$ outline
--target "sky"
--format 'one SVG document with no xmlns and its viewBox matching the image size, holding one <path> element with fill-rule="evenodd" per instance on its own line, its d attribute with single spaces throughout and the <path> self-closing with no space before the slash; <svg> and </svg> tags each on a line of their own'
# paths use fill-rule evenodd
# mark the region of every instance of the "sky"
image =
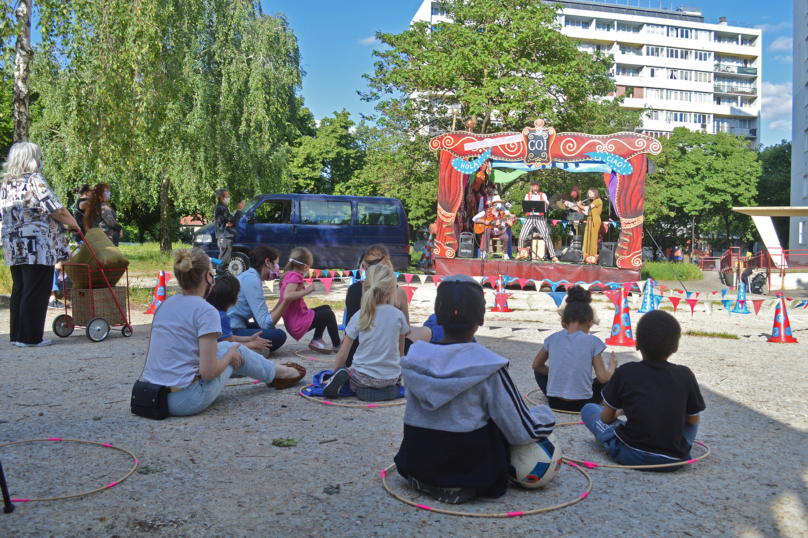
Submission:
<svg viewBox="0 0 808 538">
<path fill-rule="evenodd" d="M 303 82 L 302 95 L 317 120 L 345 109 L 349 111 L 353 120 L 358 122 L 361 114 L 368 116 L 374 113 L 373 104 L 361 101 L 356 91 L 366 91 L 367 85 L 361 75 L 373 73 L 373 49 L 380 47 L 374 38 L 376 31 L 398 33 L 407 29 L 412 18 L 421 4 L 421 0 L 261 0 L 265 13 L 284 13 L 298 38 L 303 67 L 307 74 Z M 789 0 L 771 0 L 767 2 L 756 0 L 689 0 L 687 4 L 701 7 L 705 18 L 716 19 L 725 15 L 729 21 L 742 22 L 763 29 L 762 106 L 761 144 L 770 145 L 791 139 L 791 125 L 793 6 Z M 625 0 L 636 5 L 638 0 Z"/>
</svg>

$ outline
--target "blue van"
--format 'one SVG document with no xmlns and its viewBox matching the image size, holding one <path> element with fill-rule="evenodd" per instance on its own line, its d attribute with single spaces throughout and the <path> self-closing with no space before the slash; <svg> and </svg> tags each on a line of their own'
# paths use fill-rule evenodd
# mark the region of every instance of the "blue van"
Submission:
<svg viewBox="0 0 808 538">
<path fill-rule="evenodd" d="M 267 194 L 254 197 L 245 204 L 241 218 L 235 227 L 239 234 L 234 240 L 232 259 L 228 269 L 231 274 L 237 275 L 249 268 L 249 251 L 261 244 L 277 248 L 281 252 L 280 266 L 285 266 L 292 248 L 300 246 L 308 248 L 314 255 L 313 269 L 356 269 L 362 253 L 372 244 L 383 243 L 389 249 L 395 270 L 406 270 L 410 266 L 408 221 L 402 204 L 398 199 L 375 197 L 343 196 L 296 194 Z M 194 239 L 194 246 L 200 248 L 213 258 L 219 255 L 213 223 L 198 229 Z"/>
</svg>

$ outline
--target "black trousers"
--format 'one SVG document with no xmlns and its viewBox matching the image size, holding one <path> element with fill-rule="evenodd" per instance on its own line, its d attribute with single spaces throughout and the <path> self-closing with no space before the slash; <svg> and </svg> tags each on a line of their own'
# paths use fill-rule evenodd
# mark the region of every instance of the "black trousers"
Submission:
<svg viewBox="0 0 808 538">
<path fill-rule="evenodd" d="M 563 411 L 578 412 L 588 403 L 594 403 L 599 404 L 603 400 L 601 393 L 606 384 L 600 382 L 596 379 L 593 380 L 592 385 L 593 394 L 592 398 L 585 400 L 563 400 L 559 398 L 547 396 L 546 391 L 547 390 L 548 376 L 539 373 L 534 370 L 534 376 L 540 389 L 548 399 L 549 408 Z"/>
<path fill-rule="evenodd" d="M 340 346 L 340 340 L 337 320 L 335 314 L 329 305 L 322 305 L 312 309 L 315 314 L 309 330 L 315 329 L 314 339 L 321 339 L 327 329 L 333 345 L 335 347 Z"/>
<path fill-rule="evenodd" d="M 233 238 L 224 238 L 222 239 L 218 239 L 217 242 L 219 249 L 219 259 L 222 263 L 222 265 L 216 268 L 216 273 L 222 275 L 227 274 L 227 270 L 232 254 Z"/>
<path fill-rule="evenodd" d="M 39 344 L 43 339 L 44 329 L 48 308 L 48 304 L 53 285 L 54 267 L 45 265 L 16 265 L 10 267 L 13 283 L 10 301 L 10 341 L 31 344 Z"/>
</svg>

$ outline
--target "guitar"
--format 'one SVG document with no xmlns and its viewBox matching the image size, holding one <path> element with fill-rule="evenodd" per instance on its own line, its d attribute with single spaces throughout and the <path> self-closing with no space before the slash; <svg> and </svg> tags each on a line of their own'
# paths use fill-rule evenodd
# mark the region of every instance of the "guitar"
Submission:
<svg viewBox="0 0 808 538">
<path fill-rule="evenodd" d="M 474 230 L 475 234 L 483 234 L 486 229 L 492 228 L 497 219 L 493 217 L 492 219 L 483 221 L 483 220 L 474 223 Z M 517 217 L 513 216 L 504 220 L 507 226 L 512 227 Z"/>
</svg>

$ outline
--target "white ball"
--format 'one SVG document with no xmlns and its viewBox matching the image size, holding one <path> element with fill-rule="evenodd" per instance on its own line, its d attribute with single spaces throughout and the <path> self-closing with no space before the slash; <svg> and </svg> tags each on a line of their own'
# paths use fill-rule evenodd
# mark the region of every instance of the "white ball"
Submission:
<svg viewBox="0 0 808 538">
<path fill-rule="evenodd" d="M 558 473 L 562 462 L 561 450 L 552 433 L 547 438 L 523 445 L 514 445 L 510 446 L 511 456 L 508 474 L 511 481 L 517 483 L 526 488 L 532 489 L 544 486 Z"/>
</svg>

